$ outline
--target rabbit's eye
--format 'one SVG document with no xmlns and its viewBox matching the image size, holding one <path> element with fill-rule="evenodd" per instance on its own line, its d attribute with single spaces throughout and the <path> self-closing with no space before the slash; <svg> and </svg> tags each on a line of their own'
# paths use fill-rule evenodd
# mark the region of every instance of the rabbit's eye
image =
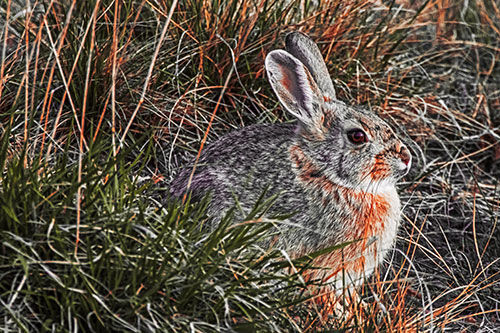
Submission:
<svg viewBox="0 0 500 333">
<path fill-rule="evenodd" d="M 349 140 L 353 143 L 357 145 L 362 144 L 368 142 L 368 138 L 366 134 L 363 130 L 359 129 L 356 129 L 349 131 L 347 134 Z"/>
</svg>

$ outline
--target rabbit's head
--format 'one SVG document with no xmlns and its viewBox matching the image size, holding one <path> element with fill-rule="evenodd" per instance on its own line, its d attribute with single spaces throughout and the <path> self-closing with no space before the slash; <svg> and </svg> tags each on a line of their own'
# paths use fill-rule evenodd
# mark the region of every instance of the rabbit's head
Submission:
<svg viewBox="0 0 500 333">
<path fill-rule="evenodd" d="M 397 137 L 391 128 L 381 119 L 370 111 L 349 106 L 336 99 L 332 81 L 328 73 L 326 65 L 316 44 L 302 33 L 293 32 L 286 37 L 286 50 L 276 50 L 269 53 L 265 63 L 269 80 L 281 103 L 287 111 L 299 120 L 297 131 L 297 144 L 301 156 L 306 159 L 310 169 L 314 168 L 314 176 L 325 176 L 339 185 L 375 193 L 387 185 L 392 185 L 409 171 L 411 164 L 411 156 L 407 148 Z"/>
</svg>

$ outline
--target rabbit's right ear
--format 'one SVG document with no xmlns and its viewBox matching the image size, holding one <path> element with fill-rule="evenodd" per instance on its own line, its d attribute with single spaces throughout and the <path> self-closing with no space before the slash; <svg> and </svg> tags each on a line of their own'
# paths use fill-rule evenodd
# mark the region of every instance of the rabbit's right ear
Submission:
<svg viewBox="0 0 500 333">
<path fill-rule="evenodd" d="M 323 95 L 328 99 L 335 99 L 335 92 L 333 84 L 323 57 L 316 43 L 306 35 L 300 32 L 292 32 L 287 35 L 285 39 L 286 49 L 288 52 L 294 56 L 306 66 L 314 79 Z"/>
<path fill-rule="evenodd" d="M 301 122 L 305 130 L 316 137 L 321 138 L 325 132 L 324 124 L 325 116 L 323 109 L 323 97 L 317 85 L 305 65 L 293 56 L 287 52 L 282 50 L 274 50 L 267 55 L 265 62 L 268 77 L 272 87 L 277 96 L 284 107 Z"/>
</svg>

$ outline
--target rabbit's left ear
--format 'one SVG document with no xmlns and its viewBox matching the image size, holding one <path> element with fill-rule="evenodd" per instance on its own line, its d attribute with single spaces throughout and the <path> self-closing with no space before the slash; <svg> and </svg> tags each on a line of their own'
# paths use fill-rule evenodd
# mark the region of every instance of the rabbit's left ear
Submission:
<svg viewBox="0 0 500 333">
<path fill-rule="evenodd" d="M 282 50 L 276 50 L 269 53 L 266 59 L 265 64 L 269 80 L 273 89 L 283 106 L 293 115 L 299 120 L 303 127 L 307 132 L 315 137 L 319 138 L 323 137 L 326 130 L 324 126 L 325 120 L 325 115 L 323 109 L 324 100 L 322 94 L 310 73 L 303 63 L 287 52 Z"/>
</svg>

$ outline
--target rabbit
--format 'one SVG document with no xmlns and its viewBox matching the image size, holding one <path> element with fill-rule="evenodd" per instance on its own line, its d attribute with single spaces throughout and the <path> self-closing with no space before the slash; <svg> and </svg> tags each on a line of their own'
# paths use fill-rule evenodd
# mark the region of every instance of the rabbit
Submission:
<svg viewBox="0 0 500 333">
<path fill-rule="evenodd" d="M 291 32 L 285 38 L 286 50 L 273 50 L 265 58 L 265 67 L 270 84 L 284 109 L 297 119 L 296 123 L 251 125 L 229 133 L 207 147 L 201 154 L 197 162 L 181 171 L 171 184 L 170 195 L 181 198 L 188 190 L 195 199 L 211 192 L 212 198 L 207 212 L 216 222 L 237 203 L 237 211 L 248 212 L 263 192 L 268 196 L 278 194 L 276 201 L 268 211 L 267 216 L 296 213 L 287 218 L 286 223 L 278 224 L 278 238 L 274 245 L 296 257 L 338 244 L 349 244 L 341 250 L 325 254 L 315 259 L 315 264 L 326 269 L 316 271 L 314 278 L 320 278 L 338 290 L 347 283 L 358 285 L 371 274 L 394 242 L 400 221 L 401 207 L 396 187 L 396 181 L 408 173 L 412 159 L 409 151 L 386 122 L 368 110 L 347 105 L 336 98 L 334 86 L 318 47 L 309 37 L 299 32 Z M 244 218 L 243 213 L 236 217 Z"/>
</svg>

